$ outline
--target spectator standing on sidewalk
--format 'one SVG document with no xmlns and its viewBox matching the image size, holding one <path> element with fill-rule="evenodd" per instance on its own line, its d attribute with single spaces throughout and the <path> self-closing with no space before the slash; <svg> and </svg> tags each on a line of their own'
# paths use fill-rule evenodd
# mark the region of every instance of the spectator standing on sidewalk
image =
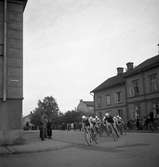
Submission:
<svg viewBox="0 0 159 167">
<path fill-rule="evenodd" d="M 140 128 L 140 125 L 139 118 L 137 118 L 136 123 L 137 130 L 141 129 Z"/>
<path fill-rule="evenodd" d="M 43 118 L 44 126 L 44 138 L 45 138 L 49 137 L 47 135 L 47 126 L 48 120 L 46 115 L 44 115 L 44 120 Z"/>
<path fill-rule="evenodd" d="M 44 138 L 44 125 L 42 119 L 40 121 L 39 131 L 40 129 L 40 137 L 43 142 Z"/>
<path fill-rule="evenodd" d="M 154 113 L 152 112 L 149 113 L 150 116 L 150 120 L 153 124 L 154 120 Z"/>
<path fill-rule="evenodd" d="M 52 121 L 50 120 L 48 120 L 47 125 L 47 136 L 50 140 L 52 137 Z"/>
<path fill-rule="evenodd" d="M 151 112 L 149 114 L 149 126 L 152 131 L 154 130 L 154 114 L 155 113 Z"/>
<path fill-rule="evenodd" d="M 48 123 L 47 118 L 45 114 L 42 114 L 40 122 L 40 127 L 39 128 L 40 132 L 40 136 L 41 140 L 45 140 L 43 139 L 47 138 L 47 121 Z"/>
</svg>

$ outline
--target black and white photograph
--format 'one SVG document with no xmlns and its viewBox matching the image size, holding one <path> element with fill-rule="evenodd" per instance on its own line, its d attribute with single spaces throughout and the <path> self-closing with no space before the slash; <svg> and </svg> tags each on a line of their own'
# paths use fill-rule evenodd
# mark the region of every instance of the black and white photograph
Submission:
<svg viewBox="0 0 159 167">
<path fill-rule="evenodd" d="M 159 167 L 159 0 L 0 0 L 0 167 Z"/>
</svg>

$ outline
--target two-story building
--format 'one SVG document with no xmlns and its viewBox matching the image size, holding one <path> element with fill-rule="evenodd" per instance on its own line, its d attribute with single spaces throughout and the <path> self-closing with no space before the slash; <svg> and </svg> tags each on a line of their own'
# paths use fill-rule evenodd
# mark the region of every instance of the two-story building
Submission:
<svg viewBox="0 0 159 167">
<path fill-rule="evenodd" d="M 117 75 L 109 78 L 101 84 L 91 91 L 91 93 L 94 93 L 94 110 L 98 115 L 102 115 L 107 112 L 111 113 L 113 116 L 118 114 L 124 118 L 124 120 L 134 120 L 138 117 L 139 118 L 143 118 L 149 114 L 150 112 L 154 112 L 154 117 L 159 118 L 159 55 L 158 55 L 146 60 L 134 68 L 134 67 L 132 62 L 127 63 L 127 69 L 125 73 L 122 67 L 117 68 Z"/>
</svg>

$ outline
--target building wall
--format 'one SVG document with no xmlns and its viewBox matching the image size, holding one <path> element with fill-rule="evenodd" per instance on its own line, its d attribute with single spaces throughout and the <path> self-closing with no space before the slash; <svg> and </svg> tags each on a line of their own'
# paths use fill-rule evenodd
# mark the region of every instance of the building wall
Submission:
<svg viewBox="0 0 159 167">
<path fill-rule="evenodd" d="M 128 111 L 129 119 L 136 119 L 137 113 L 138 115 L 138 117 L 142 119 L 143 117 L 148 115 L 152 110 L 153 112 L 153 104 L 158 103 L 159 105 L 159 67 L 157 67 L 155 68 L 150 70 L 127 78 L 126 79 L 127 94 L 128 100 L 127 98 L 128 104 Z M 150 75 L 154 74 L 155 73 L 157 74 L 158 90 L 152 92 L 150 88 Z M 130 88 L 131 90 L 133 80 L 139 80 L 139 91 L 140 91 L 139 95 L 130 95 Z"/>
<path fill-rule="evenodd" d="M 138 118 L 144 118 L 142 117 L 146 116 L 146 111 L 145 113 L 146 109 L 145 106 L 145 102 L 141 101 L 143 102 L 139 102 L 135 103 L 137 102 L 131 103 L 129 103 L 128 106 L 128 120 L 134 120 Z"/>
<path fill-rule="evenodd" d="M 138 117 L 142 119 L 146 116 L 152 111 L 154 112 L 155 117 L 159 118 L 159 67 L 156 66 L 156 67 L 145 72 L 142 72 L 138 74 L 125 78 L 126 80 L 125 85 L 121 86 L 117 86 L 112 88 L 109 88 L 99 92 L 95 92 L 94 94 L 95 108 L 95 112 L 101 114 L 99 115 L 104 115 L 104 113 L 109 112 L 113 115 L 114 115 L 118 114 L 118 111 L 121 110 L 123 111 L 122 115 L 125 120 L 134 120 Z M 157 80 L 157 90 L 153 91 L 151 90 L 150 81 L 150 77 L 152 74 L 156 74 Z M 117 104 L 115 102 L 114 94 L 119 91 L 123 92 L 122 93 L 122 98 L 121 103 Z M 106 95 L 110 95 L 111 97 L 111 102 L 108 106 L 106 103 Z M 138 89 L 139 93 L 135 94 L 134 87 L 136 80 L 138 83 Z M 156 114 L 157 112 L 158 110 L 158 114 Z"/>
<path fill-rule="evenodd" d="M 157 115 L 155 114 L 157 114 L 154 108 L 154 104 L 158 104 L 159 106 L 159 67 L 157 67 L 155 68 L 150 70 L 144 73 L 145 81 L 145 97 L 147 104 L 146 112 L 147 114 L 152 111 L 153 113 L 154 111 L 154 116 L 159 118 L 159 114 Z M 150 81 L 150 76 L 154 74 L 156 74 L 157 80 L 157 90 L 153 91 L 151 90 Z"/>
<path fill-rule="evenodd" d="M 144 73 L 145 87 L 145 91 L 146 89 L 145 93 L 146 95 L 154 93 L 153 94 L 156 92 L 151 92 L 150 87 L 150 75 L 154 74 L 155 72 L 157 74 L 158 82 L 158 88 L 159 86 L 159 67 L 157 67 L 155 68 L 150 70 Z"/>
<path fill-rule="evenodd" d="M 3 73 L 2 75 L 3 65 L 3 4 L 0 0 L 0 99 L 2 96 L 2 87 L 3 79 L 2 81 L 3 78 L 2 77 Z"/>
<path fill-rule="evenodd" d="M 31 117 L 30 119 L 31 115 L 30 114 L 28 115 L 24 117 L 23 116 L 22 123 L 22 127 L 24 128 L 25 127 L 27 123 L 31 124 Z"/>
<path fill-rule="evenodd" d="M 3 25 L 3 1 L 0 1 L 0 144 L 11 144 L 18 140 L 16 139 L 20 137 L 21 137 L 21 131 L 22 125 L 21 127 L 22 110 L 23 88 L 23 16 L 24 4 L 23 0 L 8 0 L 7 7 L 7 94 L 7 98 L 5 102 L 2 101 L 3 95 L 3 40 L 3 32 L 4 34 Z"/>
<path fill-rule="evenodd" d="M 97 92 L 94 94 L 95 106 L 95 112 L 99 114 L 99 115 L 103 115 L 107 112 L 111 113 L 112 115 L 116 115 L 120 114 L 124 119 L 127 119 L 126 104 L 126 99 L 125 94 L 126 96 L 125 87 L 123 84 L 122 86 L 118 86 L 111 88 L 103 90 L 104 91 Z M 116 92 L 121 92 L 121 101 L 118 103 L 116 103 Z M 106 100 L 106 96 L 109 95 L 110 97 L 110 104 L 107 104 Z M 101 99 L 101 102 L 99 102 L 99 99 Z"/>
<path fill-rule="evenodd" d="M 132 100 L 130 99 L 135 96 L 135 97 L 140 97 L 144 94 L 143 79 L 143 75 L 142 74 L 138 74 L 127 78 L 126 81 L 127 94 L 128 100 Z M 138 93 L 140 94 L 136 96 L 133 94 L 133 89 L 132 91 L 133 87 L 133 83 L 132 82 L 136 80 L 138 80 L 139 90 L 140 93 Z"/>
</svg>

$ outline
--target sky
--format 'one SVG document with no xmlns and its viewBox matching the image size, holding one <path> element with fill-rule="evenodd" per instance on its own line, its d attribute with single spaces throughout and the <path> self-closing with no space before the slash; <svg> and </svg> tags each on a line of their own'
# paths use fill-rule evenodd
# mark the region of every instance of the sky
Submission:
<svg viewBox="0 0 159 167">
<path fill-rule="evenodd" d="M 37 102 L 47 96 L 53 96 L 57 102 L 61 112 L 65 112 L 76 108 L 81 98 L 82 99 L 88 101 L 92 101 L 93 97 L 89 92 L 108 78 L 117 74 L 116 67 L 126 67 L 126 62 L 134 62 L 135 66 L 147 59 L 156 55 L 158 51 L 157 45 L 159 42 L 159 23 L 158 19 L 159 13 L 159 0 L 83 0 L 28 0 L 28 2 L 24 12 L 24 39 L 23 43 L 24 65 L 24 88 L 23 115 L 27 115 L 37 107 Z"/>
</svg>

